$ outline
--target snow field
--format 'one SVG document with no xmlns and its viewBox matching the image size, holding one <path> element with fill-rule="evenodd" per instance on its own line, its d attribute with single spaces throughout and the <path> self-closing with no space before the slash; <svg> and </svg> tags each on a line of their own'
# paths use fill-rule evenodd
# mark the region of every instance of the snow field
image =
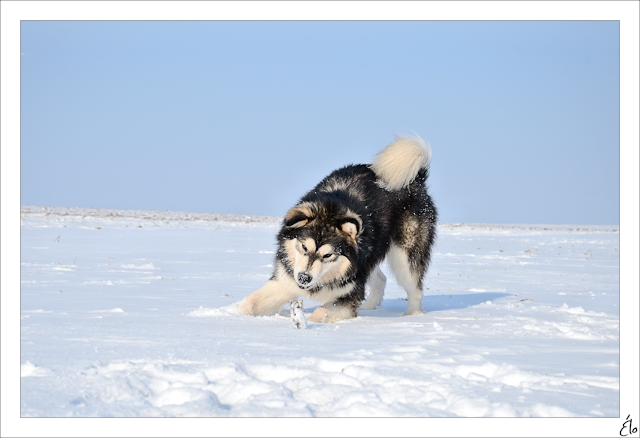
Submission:
<svg viewBox="0 0 640 438">
<path fill-rule="evenodd" d="M 270 276 L 278 222 L 269 219 L 195 220 L 154 216 L 61 215 L 66 211 L 54 210 L 48 216 L 23 210 L 21 234 L 21 416 L 32 416 L 215 416 L 414 417 L 556 416 L 619 417 L 619 234 L 607 227 L 586 229 L 440 225 L 431 268 L 425 282 L 424 315 L 403 316 L 406 295 L 383 263 L 388 282 L 382 306 L 355 319 L 332 324 L 308 323 L 307 330 L 292 330 L 288 307 L 281 315 L 266 317 L 237 316 L 230 312 L 232 305 L 262 285 Z M 319 303 L 305 302 L 307 316 Z"/>
</svg>

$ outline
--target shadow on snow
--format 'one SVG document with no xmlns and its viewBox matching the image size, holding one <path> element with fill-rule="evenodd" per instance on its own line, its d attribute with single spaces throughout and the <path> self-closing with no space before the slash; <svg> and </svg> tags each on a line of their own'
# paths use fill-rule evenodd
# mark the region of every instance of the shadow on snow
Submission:
<svg viewBox="0 0 640 438">
<path fill-rule="evenodd" d="M 483 293 L 460 294 L 428 295 L 423 297 L 422 309 L 427 313 L 436 311 L 462 309 L 481 304 L 487 301 L 491 301 L 510 296 L 514 294 L 492 292 L 481 292 Z M 363 310 L 359 311 L 359 316 L 375 316 L 384 317 L 396 315 L 402 315 L 406 311 L 407 303 L 406 299 L 393 298 L 382 300 L 382 304 L 374 310 Z"/>
</svg>

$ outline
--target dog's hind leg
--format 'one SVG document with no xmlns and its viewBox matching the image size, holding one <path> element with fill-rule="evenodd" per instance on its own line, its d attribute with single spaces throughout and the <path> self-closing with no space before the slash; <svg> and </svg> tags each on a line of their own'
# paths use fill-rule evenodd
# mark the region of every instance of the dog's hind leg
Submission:
<svg viewBox="0 0 640 438">
<path fill-rule="evenodd" d="M 407 252 L 396 244 L 392 244 L 387 259 L 397 280 L 407 293 L 408 299 L 408 305 L 405 315 L 413 315 L 423 313 L 422 306 L 423 293 L 422 288 L 422 277 L 424 273 L 418 268 L 410 264 L 409 258 Z"/>
<path fill-rule="evenodd" d="M 370 293 L 366 300 L 360 305 L 360 310 L 372 310 L 381 304 L 386 283 L 386 276 L 382 272 L 378 265 L 371 274 L 367 282 L 370 287 Z"/>
</svg>

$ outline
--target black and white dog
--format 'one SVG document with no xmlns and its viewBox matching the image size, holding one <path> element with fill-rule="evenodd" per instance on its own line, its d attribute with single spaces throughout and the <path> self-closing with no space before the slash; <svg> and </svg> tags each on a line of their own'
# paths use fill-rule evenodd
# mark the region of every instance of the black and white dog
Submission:
<svg viewBox="0 0 640 438">
<path fill-rule="evenodd" d="M 376 156 L 370 165 L 349 165 L 335 171 L 325 178 L 286 213 L 278 238 L 278 246 L 272 278 L 259 289 L 238 303 L 237 312 L 247 315 L 272 315 L 286 303 L 302 296 L 325 303 L 309 316 L 309 320 L 315 322 L 331 322 L 356 317 L 359 309 L 373 309 L 381 303 L 386 280 L 378 265 L 386 258 L 395 276 L 408 294 L 408 307 L 405 315 L 422 313 L 423 279 L 429 266 L 431 251 L 436 235 L 437 212 L 425 185 L 431 153 L 430 147 L 422 139 L 399 136 Z M 370 285 L 371 293 L 365 302 L 365 284 Z"/>
</svg>

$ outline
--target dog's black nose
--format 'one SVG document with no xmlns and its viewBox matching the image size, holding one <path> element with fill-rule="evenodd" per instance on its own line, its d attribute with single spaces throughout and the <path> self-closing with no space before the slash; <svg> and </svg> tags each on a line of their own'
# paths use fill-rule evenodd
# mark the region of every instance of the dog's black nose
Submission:
<svg viewBox="0 0 640 438">
<path fill-rule="evenodd" d="M 304 272 L 302 272 L 298 274 L 298 283 L 301 285 L 305 285 L 309 283 L 312 279 L 312 277 L 308 274 Z"/>
</svg>

